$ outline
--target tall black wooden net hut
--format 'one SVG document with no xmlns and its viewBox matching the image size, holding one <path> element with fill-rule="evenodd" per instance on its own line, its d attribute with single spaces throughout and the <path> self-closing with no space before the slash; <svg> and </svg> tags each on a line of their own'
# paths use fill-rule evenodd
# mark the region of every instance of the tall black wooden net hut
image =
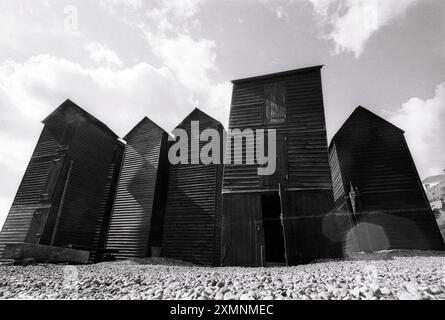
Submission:
<svg viewBox="0 0 445 320">
<path fill-rule="evenodd" d="M 411 249 L 438 250 L 444 248 L 444 243 L 433 215 L 404 136 L 404 131 L 364 108 L 359 106 L 347 120 L 334 137 L 330 146 L 330 163 L 332 171 L 335 203 L 339 223 L 343 237 L 344 253 L 358 251 L 375 251 L 389 249 Z"/>
<path fill-rule="evenodd" d="M 274 175 L 258 175 L 258 163 L 250 164 L 245 159 L 248 149 L 244 143 L 241 148 L 231 145 L 232 162 L 236 151 L 242 152 L 244 159 L 242 164 L 226 164 L 224 173 L 223 194 L 223 238 L 221 259 L 223 265 L 261 266 L 271 263 L 292 265 L 318 258 L 335 255 L 335 243 L 330 239 L 328 218 L 327 214 L 333 205 L 331 180 L 329 163 L 321 77 L 321 66 L 300 69 L 233 81 L 233 94 L 229 130 L 276 129 L 276 170 Z M 229 132 L 229 138 L 237 135 Z"/>
<path fill-rule="evenodd" d="M 195 109 L 192 113 L 185 118 L 177 128 L 187 132 L 188 139 L 187 143 L 189 151 L 187 164 L 181 163 L 174 165 L 170 164 L 166 207 L 164 221 L 162 249 L 162 256 L 191 262 L 203 265 L 218 265 L 220 259 L 221 237 L 221 223 L 222 203 L 221 194 L 223 170 L 222 159 L 222 144 L 220 144 L 220 154 L 218 163 L 204 164 L 201 158 L 197 159 L 192 164 L 192 137 L 198 139 L 205 129 L 213 129 L 217 132 L 221 143 L 222 142 L 224 129 L 222 124 L 199 109 Z M 199 122 L 199 135 L 196 131 L 192 136 L 192 122 Z M 199 150 L 208 143 L 207 141 L 199 141 Z"/>
<path fill-rule="evenodd" d="M 152 121 L 146 117 L 123 138 L 127 142 L 125 149 L 111 220 L 109 225 L 107 241 L 107 249 L 118 249 L 117 258 L 144 257 L 159 254 L 161 243 L 162 220 L 168 171 L 168 133 Z"/>
<path fill-rule="evenodd" d="M 108 219 L 112 202 L 123 148 L 115 134 L 104 124 L 68 99 L 43 121 L 44 127 L 16 195 L 0 235 L 0 255 L 6 244 L 26 243 L 61 246 L 66 245 L 86 246 L 99 245 L 104 237 L 103 222 Z"/>
</svg>

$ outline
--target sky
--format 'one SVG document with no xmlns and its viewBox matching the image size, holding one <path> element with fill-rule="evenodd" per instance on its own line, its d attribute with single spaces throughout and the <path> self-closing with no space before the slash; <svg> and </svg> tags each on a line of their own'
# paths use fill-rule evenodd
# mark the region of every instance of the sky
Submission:
<svg viewBox="0 0 445 320">
<path fill-rule="evenodd" d="M 65 100 L 69 98 L 101 120 L 122 137 L 146 115 L 167 130 L 171 130 L 197 106 L 227 126 L 231 97 L 231 80 L 235 79 L 322 64 L 323 91 L 329 140 L 357 106 L 362 105 L 403 129 L 421 177 L 442 173 L 445 166 L 445 34 L 445 0 L 104 0 L 0 0 L 0 178 L 0 225 L 2 225 L 11 205 L 43 126 L 40 121 Z"/>
</svg>

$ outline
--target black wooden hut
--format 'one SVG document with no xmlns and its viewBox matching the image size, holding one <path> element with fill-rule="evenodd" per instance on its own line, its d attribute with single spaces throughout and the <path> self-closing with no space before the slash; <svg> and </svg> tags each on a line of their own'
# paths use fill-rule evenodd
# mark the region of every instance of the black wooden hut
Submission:
<svg viewBox="0 0 445 320">
<path fill-rule="evenodd" d="M 133 257 L 145 257 L 159 254 L 161 243 L 162 219 L 164 207 L 168 172 L 168 133 L 152 121 L 146 117 L 123 138 L 127 143 L 125 147 L 123 162 L 121 169 L 111 220 L 109 225 L 107 241 L 107 248 L 120 250 L 116 255 L 118 259 Z"/>
<path fill-rule="evenodd" d="M 188 163 L 170 164 L 167 197 L 164 223 L 162 247 L 162 256 L 191 262 L 203 265 L 219 265 L 221 241 L 221 220 L 222 202 L 221 195 L 223 170 L 222 159 L 223 148 L 221 142 L 219 153 L 219 163 L 203 164 L 200 158 L 195 161 L 196 165 L 192 163 L 191 152 L 188 153 Z M 211 129 L 218 131 L 219 141 L 222 142 L 224 129 L 222 124 L 199 109 L 195 109 L 192 113 L 185 118 L 177 128 L 186 131 L 188 138 L 187 145 L 190 152 L 192 147 L 192 122 L 199 122 L 199 136 L 204 130 Z M 208 142 L 200 141 L 199 146 L 200 150 Z M 193 137 L 199 138 L 196 131 Z"/>
<path fill-rule="evenodd" d="M 335 135 L 330 145 L 330 163 L 332 172 L 335 203 L 345 253 L 360 251 L 375 251 L 389 249 L 412 249 L 435 250 L 444 249 L 444 243 L 433 215 L 404 136 L 404 131 L 364 108 L 359 106 Z"/>
<path fill-rule="evenodd" d="M 113 198 L 115 182 L 118 175 L 119 163 L 123 148 L 116 135 L 104 124 L 68 99 L 43 121 L 44 127 L 0 235 L 0 255 L 6 244 L 25 243 L 60 246 L 67 245 L 84 246 L 91 247 L 96 237 L 96 244 L 100 244 L 101 234 L 104 238 L 100 220 L 104 221 L 108 219 Z"/>
<path fill-rule="evenodd" d="M 333 207 L 332 186 L 328 156 L 328 151 L 321 78 L 321 66 L 300 69 L 233 81 L 233 93 L 228 138 L 235 135 L 230 130 L 238 129 L 243 130 L 276 129 L 276 173 L 270 176 L 258 175 L 258 163 L 250 164 L 246 161 L 242 164 L 226 163 L 224 174 L 223 193 L 223 234 L 221 259 L 223 265 L 259 266 L 275 263 L 293 265 L 315 259 L 335 255 L 336 243 L 330 236 L 328 211 Z M 244 143 L 241 148 L 244 158 L 248 151 Z M 232 158 L 237 149 L 232 145 Z"/>
</svg>

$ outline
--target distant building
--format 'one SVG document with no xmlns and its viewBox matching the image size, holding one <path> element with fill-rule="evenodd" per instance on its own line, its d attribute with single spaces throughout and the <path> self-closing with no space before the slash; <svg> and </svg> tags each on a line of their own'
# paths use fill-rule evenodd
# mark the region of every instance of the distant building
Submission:
<svg viewBox="0 0 445 320">
<path fill-rule="evenodd" d="M 422 183 L 425 189 L 427 190 L 431 189 L 440 184 L 444 182 L 445 182 L 445 174 L 441 174 L 443 175 L 438 175 L 429 177 L 423 180 Z"/>
<path fill-rule="evenodd" d="M 375 251 L 387 249 L 407 249 L 444 250 L 444 244 L 414 163 L 404 137 L 403 131 L 363 107 L 358 107 L 335 135 L 330 146 L 330 159 L 333 181 L 335 205 L 341 232 L 343 232 L 344 251 Z"/>
<path fill-rule="evenodd" d="M 106 232 L 106 224 L 110 214 L 123 148 L 116 135 L 104 124 L 68 99 L 43 121 L 44 127 L 36 147 L 34 151 L 0 235 L 0 255 L 4 249 L 6 244 L 27 243 L 61 246 L 68 245 L 85 246 L 102 245 Z"/>
<path fill-rule="evenodd" d="M 423 180 L 423 185 L 425 189 L 427 196 L 430 202 L 440 201 L 445 198 L 445 174 L 441 175 L 438 175 L 429 177 Z"/>
<path fill-rule="evenodd" d="M 436 201 L 430 202 L 431 208 L 432 210 L 436 210 L 436 209 L 440 210 L 441 209 L 445 209 L 444 202 L 444 200 L 438 200 Z"/>
</svg>

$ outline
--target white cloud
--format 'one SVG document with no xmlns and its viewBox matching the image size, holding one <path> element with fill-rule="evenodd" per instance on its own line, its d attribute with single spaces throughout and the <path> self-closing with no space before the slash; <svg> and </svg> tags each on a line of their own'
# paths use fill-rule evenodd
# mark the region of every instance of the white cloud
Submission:
<svg viewBox="0 0 445 320">
<path fill-rule="evenodd" d="M 13 198 L 1 197 L 0 198 L 0 231 L 1 229 L 1 225 L 2 227 L 4 222 L 5 222 L 7 214 L 9 211 L 11 207 L 13 200 Z"/>
<path fill-rule="evenodd" d="M 44 39 L 46 45 L 54 44 L 56 46 L 60 46 L 61 40 L 65 44 L 69 43 L 74 40 L 83 38 L 83 34 L 78 30 L 67 29 L 64 24 L 65 14 L 63 10 L 57 11 L 52 10 L 47 1 L 37 1 L 23 0 L 21 1 L 0 1 L 0 47 L 5 47 L 20 52 L 26 52 L 33 49 L 42 43 L 41 40 Z"/>
<path fill-rule="evenodd" d="M 162 65 L 169 69 L 178 81 L 193 94 L 194 103 L 205 111 L 219 120 L 225 125 L 227 124 L 230 105 L 230 100 L 226 97 L 230 97 L 231 85 L 227 83 L 219 83 L 212 80 L 212 73 L 218 71 L 216 63 L 216 42 L 203 38 L 195 38 L 190 35 L 190 30 L 199 26 L 195 19 L 204 0 L 159 0 L 157 6 L 149 11 L 146 16 L 155 24 L 150 26 L 145 23 L 134 24 L 144 35 L 154 55 L 160 59 Z"/>
<path fill-rule="evenodd" d="M 71 98 L 82 105 L 82 101 L 87 101 L 89 105 L 89 110 L 103 118 L 123 135 L 128 126 L 146 111 L 149 117 L 151 112 L 168 127 L 174 124 L 166 122 L 170 120 L 163 117 L 160 111 L 161 105 L 163 111 L 183 110 L 185 105 L 193 103 L 192 94 L 176 79 L 171 71 L 165 67 L 157 68 L 147 63 L 143 62 L 128 68 L 108 68 L 103 66 L 87 67 L 72 61 L 48 55 L 39 55 L 28 59 L 25 63 L 6 62 L 0 66 L 0 99 L 7 100 L 12 109 L 23 117 L 30 118 L 35 121 L 43 118 L 62 101 L 67 98 Z M 130 123 L 122 125 L 124 119 L 129 120 Z"/>
<path fill-rule="evenodd" d="M 144 8 L 142 16 L 132 15 L 133 20 L 121 16 L 121 21 L 134 28 L 135 31 L 141 33 L 149 45 L 152 54 L 160 60 L 159 64 L 171 71 L 177 81 L 190 91 L 197 106 L 207 109 L 209 104 L 215 104 L 215 99 L 210 97 L 216 92 L 220 91 L 225 84 L 213 81 L 211 73 L 217 71 L 216 62 L 216 49 L 217 45 L 215 41 L 191 36 L 191 30 L 199 27 L 197 16 L 205 0 L 155 0 Z M 123 5 L 118 1 L 116 5 Z M 110 1 L 111 6 L 114 1 Z"/>
<path fill-rule="evenodd" d="M 174 37 L 168 38 L 157 35 L 149 34 L 148 39 L 155 55 L 162 59 L 164 65 L 168 67 L 178 78 L 181 83 L 192 91 L 199 91 L 207 89 L 210 83 L 208 72 L 216 70 L 215 62 L 216 58 L 216 54 L 214 53 L 215 43 L 206 39 L 194 40 L 189 35 L 181 34 Z"/>
<path fill-rule="evenodd" d="M 162 10 L 167 13 L 167 12 L 172 13 L 174 17 L 179 19 L 190 18 L 194 16 L 198 13 L 200 9 L 200 5 L 202 4 L 203 0 L 161 0 L 161 6 Z"/>
<path fill-rule="evenodd" d="M 285 19 L 289 16 L 288 15 L 285 8 L 282 6 L 278 6 L 275 10 L 276 15 L 278 19 Z"/>
<path fill-rule="evenodd" d="M 117 14 L 118 21 L 126 22 L 148 42 L 151 53 L 157 58 L 149 62 L 139 60 L 130 68 L 115 51 L 90 36 L 86 29 L 82 29 L 84 33 L 71 33 L 63 29 L 63 9 L 56 21 L 52 19 L 48 27 L 44 19 L 37 23 L 28 15 L 18 22 L 8 19 L 7 30 L 17 29 L 17 33 L 12 37 L 7 38 L 0 27 L 0 45 L 10 48 L 15 46 L 28 55 L 17 61 L 0 61 L 0 153 L 0 175 L 4 178 L 0 190 L 0 225 L 10 206 L 42 128 L 40 121 L 68 97 L 111 127 L 118 135 L 123 136 L 145 115 L 168 130 L 172 129 L 196 106 L 227 125 L 230 105 L 231 84 L 213 80 L 216 69 L 216 42 L 207 39 L 191 36 L 191 29 L 199 27 L 195 19 L 200 10 L 201 0 L 179 1 L 159 1 L 155 11 L 146 8 L 148 2 L 115 0 L 102 0 L 101 4 L 108 12 Z M 68 50 L 62 52 L 63 59 L 53 48 L 59 47 L 61 35 L 75 35 L 67 40 Z M 33 41 L 43 44 L 40 50 L 31 51 L 30 34 Z M 89 61 L 79 57 L 79 48 L 83 48 Z M 0 12 L 1 17 L 9 16 L 7 12 Z M 38 54 L 38 52 L 52 52 L 47 54 Z"/>
<path fill-rule="evenodd" d="M 228 127 L 229 117 L 229 112 L 231 104 L 232 89 L 233 89 L 231 82 L 226 82 L 211 87 L 209 96 L 206 100 L 206 107 L 211 111 L 211 115 L 220 121 L 226 129 Z"/>
<path fill-rule="evenodd" d="M 445 81 L 437 86 L 434 97 L 426 100 L 414 97 L 405 102 L 399 109 L 394 112 L 390 113 L 389 120 L 390 121 L 405 131 L 405 135 L 420 174 L 422 178 L 431 175 L 442 173 L 445 168 L 445 91 Z"/>
<path fill-rule="evenodd" d="M 204 0 L 151 0 L 145 2 L 141 0 L 100 0 L 101 7 L 106 9 L 113 13 L 121 13 L 117 11 L 123 8 L 132 11 L 139 10 L 142 8 L 148 8 L 155 9 L 165 14 L 172 14 L 176 18 L 181 19 L 186 18 L 190 18 L 196 15 L 200 10 L 200 6 Z"/>
<path fill-rule="evenodd" d="M 0 140 L 2 148 L 0 152 L 0 176 L 5 177 L 0 192 L 0 213 L 0 221 L 6 215 L 37 140 L 42 127 L 40 121 L 68 97 L 107 124 L 122 137 L 145 115 L 168 130 L 172 130 L 197 104 L 197 96 L 181 81 L 175 75 L 173 71 L 166 67 L 156 68 L 145 62 L 140 63 L 130 68 L 116 67 L 110 68 L 102 66 L 87 67 L 69 60 L 47 55 L 41 55 L 30 58 L 25 63 L 7 62 L 0 64 Z M 201 106 L 204 111 L 208 112 L 226 124 L 230 102 L 231 84 L 210 85 L 198 95 L 205 105 Z"/>
<path fill-rule="evenodd" d="M 141 8 L 143 4 L 143 0 L 100 0 L 99 5 L 113 14 L 117 13 L 122 9 L 133 10 L 137 10 Z"/>
<path fill-rule="evenodd" d="M 165 67 L 157 68 L 143 62 L 129 68 L 86 67 L 78 63 L 48 55 L 41 55 L 30 58 L 23 63 L 7 62 L 0 64 L 0 144 L 2 148 L 0 155 L 0 176 L 4 177 L 0 191 L 0 197 L 12 199 L 26 167 L 42 127 L 40 121 L 68 97 L 107 124 L 121 136 L 125 135 L 145 114 L 168 130 L 172 129 L 196 106 L 193 94 L 179 82 L 170 70 Z M 0 212 L 0 217 L 4 215 L 8 212 Z"/>
<path fill-rule="evenodd" d="M 115 52 L 104 45 L 96 42 L 90 42 L 85 44 L 84 48 L 89 54 L 89 58 L 95 63 L 100 65 L 113 66 L 123 66 L 123 63 L 119 57 Z"/>
<path fill-rule="evenodd" d="M 420 0 L 307 0 L 311 2 L 314 8 L 315 16 L 323 30 L 322 36 L 333 41 L 335 45 L 334 53 L 351 52 L 358 58 L 362 54 L 367 41 L 382 27 L 388 25 L 405 14 L 410 7 L 411 7 Z"/>
</svg>

